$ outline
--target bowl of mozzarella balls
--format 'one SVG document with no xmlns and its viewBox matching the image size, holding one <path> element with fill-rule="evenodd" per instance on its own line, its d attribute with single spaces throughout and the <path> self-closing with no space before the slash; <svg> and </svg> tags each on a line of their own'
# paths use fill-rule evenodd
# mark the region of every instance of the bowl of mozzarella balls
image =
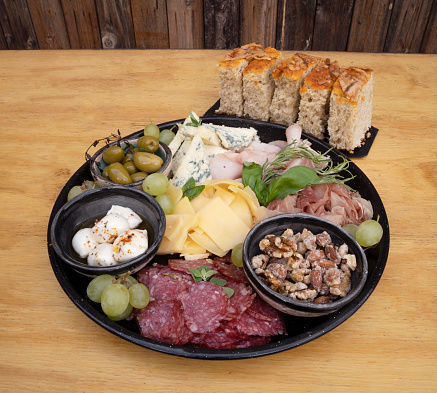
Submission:
<svg viewBox="0 0 437 393">
<path fill-rule="evenodd" d="M 165 214 L 155 198 L 143 191 L 137 189 L 120 186 L 112 186 L 93 189 L 77 196 L 65 204 L 57 213 L 53 220 L 50 231 L 53 248 L 62 261 L 78 272 L 90 277 L 104 274 L 117 275 L 128 273 L 133 274 L 148 264 L 156 254 L 164 234 L 166 225 Z"/>
</svg>

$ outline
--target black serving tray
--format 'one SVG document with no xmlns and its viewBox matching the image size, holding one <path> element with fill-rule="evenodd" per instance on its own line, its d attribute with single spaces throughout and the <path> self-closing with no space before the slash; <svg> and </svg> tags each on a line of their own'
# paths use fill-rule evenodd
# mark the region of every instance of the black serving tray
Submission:
<svg viewBox="0 0 437 393">
<path fill-rule="evenodd" d="M 350 158 L 361 158 L 367 156 L 369 153 L 373 143 L 379 130 L 375 127 L 371 126 L 369 130 L 368 129 L 369 136 L 360 147 L 355 148 L 353 151 L 348 151 L 344 150 L 340 151 L 346 156 Z M 220 99 L 214 105 L 205 112 L 204 117 L 221 117 L 223 116 L 216 114 L 216 110 L 218 110 L 220 106 Z M 312 137 L 314 139 L 321 140 L 316 138 Z M 225 115 L 224 117 L 230 117 Z M 325 141 L 320 141 L 323 142 Z"/>
<path fill-rule="evenodd" d="M 89 300 L 86 295 L 86 287 L 91 279 L 74 271 L 59 258 L 51 246 L 50 227 L 56 213 L 62 205 L 66 203 L 69 189 L 75 185 L 79 185 L 85 180 L 92 180 L 87 161 L 79 168 L 67 182 L 61 191 L 54 205 L 48 225 L 47 241 L 49 258 L 55 275 L 61 286 L 70 299 L 82 312 L 96 323 L 113 334 L 125 340 L 148 349 L 171 355 L 192 358 L 210 360 L 225 360 L 250 358 L 268 355 L 292 349 L 316 339 L 337 327 L 344 322 L 360 308 L 372 293 L 380 280 L 388 258 L 390 237 L 388 220 L 384 206 L 378 193 L 368 178 L 354 163 L 350 162 L 349 169 L 356 177 L 348 183 L 351 187 L 360 192 L 361 196 L 371 201 L 374 209 L 374 218 L 378 217 L 384 231 L 382 239 L 377 247 L 366 251 L 369 264 L 369 273 L 367 281 L 362 291 L 351 303 L 334 313 L 326 316 L 309 318 L 295 317 L 284 314 L 288 335 L 274 337 L 269 344 L 245 349 L 207 349 L 190 346 L 181 346 L 171 345 L 146 338 L 140 335 L 135 321 L 127 321 L 115 322 L 106 317 L 101 310 L 100 305 Z M 236 127 L 253 127 L 258 130 L 258 134 L 263 142 L 281 139 L 285 139 L 285 126 L 269 123 L 245 119 L 213 116 L 201 118 L 204 123 L 211 123 Z M 325 152 L 331 148 L 325 143 L 304 133 L 303 138 L 308 139 L 312 144 L 312 148 L 321 152 Z M 335 162 L 341 162 L 345 156 L 334 148 L 329 154 Z M 184 119 L 180 119 L 158 125 L 160 129 L 170 128 L 178 123 L 182 123 Z M 168 256 L 158 256 L 154 261 L 163 264 L 167 263 Z M 142 135 L 142 130 L 130 135 L 134 137 Z"/>
</svg>

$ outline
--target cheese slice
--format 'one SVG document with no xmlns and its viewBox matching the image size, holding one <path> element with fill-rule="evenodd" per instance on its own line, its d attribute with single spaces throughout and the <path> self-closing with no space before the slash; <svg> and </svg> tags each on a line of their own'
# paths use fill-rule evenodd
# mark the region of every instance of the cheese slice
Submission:
<svg viewBox="0 0 437 393">
<path fill-rule="evenodd" d="M 170 183 L 169 181 L 169 185 L 167 190 L 166 193 L 168 195 L 172 198 L 175 204 L 177 204 L 180 200 L 182 197 L 183 192 L 181 188 L 175 187 L 174 186 L 171 181 Z"/>
<path fill-rule="evenodd" d="M 198 225 L 211 239 L 220 249 L 229 251 L 237 244 L 243 242 L 250 229 L 221 198 L 212 198 L 211 201 L 198 212 Z"/>
<path fill-rule="evenodd" d="M 190 232 L 188 236 L 195 242 L 206 249 L 206 250 L 215 255 L 219 256 L 223 256 L 227 254 L 228 250 L 222 250 L 209 236 L 204 233 L 201 234 L 194 231 Z"/>
<path fill-rule="evenodd" d="M 175 241 L 179 235 L 184 223 L 183 224 L 183 219 L 184 218 L 179 215 L 167 215 L 166 218 L 166 228 L 164 233 L 164 237 L 171 241 Z"/>
<path fill-rule="evenodd" d="M 256 196 L 251 188 L 248 186 L 243 189 L 237 187 L 231 186 L 228 189 L 240 195 L 244 198 L 248 205 L 253 216 L 257 215 L 257 210 L 259 209 L 260 205 L 258 201 Z"/>
<path fill-rule="evenodd" d="M 187 198 L 189 197 L 183 197 L 176 203 L 172 214 L 191 214 L 195 213 L 195 211 L 191 204 L 189 199 Z"/>
<path fill-rule="evenodd" d="M 219 186 L 215 186 L 215 192 L 213 198 L 221 198 L 225 204 L 229 206 L 233 201 L 235 198 L 235 193 L 232 192 L 227 189 L 223 188 Z"/>
<path fill-rule="evenodd" d="M 179 215 L 169 215 L 165 218 L 170 221 L 170 223 L 174 222 L 178 223 L 179 218 L 183 219 L 182 220 L 182 225 L 172 227 L 169 231 L 163 238 L 157 253 L 159 255 L 167 254 L 180 253 L 182 250 L 186 240 L 187 240 L 188 233 L 192 228 L 196 226 L 197 220 L 198 218 L 196 214 L 181 214 Z M 166 233 L 167 231 L 167 225 L 166 227 Z"/>
<path fill-rule="evenodd" d="M 251 211 L 246 201 L 241 195 L 237 194 L 229 205 L 229 206 L 234 212 L 248 227 L 252 228 L 253 224 L 253 216 Z"/>
<path fill-rule="evenodd" d="M 209 255 L 208 254 L 206 249 L 194 241 L 193 241 L 191 237 L 188 236 L 185 242 L 181 252 L 182 256 L 194 255 L 205 254 Z"/>
<path fill-rule="evenodd" d="M 178 132 L 168 146 L 172 152 L 173 157 L 174 157 L 179 148 L 186 138 L 184 135 Z"/>
</svg>

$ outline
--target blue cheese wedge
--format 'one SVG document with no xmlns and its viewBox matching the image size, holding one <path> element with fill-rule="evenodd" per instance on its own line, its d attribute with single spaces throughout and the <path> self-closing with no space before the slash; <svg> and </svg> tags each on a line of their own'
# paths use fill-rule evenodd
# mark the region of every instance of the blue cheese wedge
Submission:
<svg viewBox="0 0 437 393">
<path fill-rule="evenodd" d="M 193 138 L 178 167 L 175 171 L 172 183 L 174 187 L 181 187 L 185 185 L 192 176 L 196 184 L 201 184 L 207 180 L 211 179 L 208 160 L 205 154 L 205 146 L 200 135 L 196 134 Z"/>
<path fill-rule="evenodd" d="M 187 152 L 192 142 L 191 138 L 187 138 L 183 137 L 185 138 L 184 140 L 177 151 L 174 155 L 172 161 L 172 172 L 175 173 L 179 167 Z"/>
<path fill-rule="evenodd" d="M 214 131 L 202 125 L 197 127 L 180 124 L 178 126 L 179 129 L 178 134 L 181 134 L 189 138 L 194 138 L 195 135 L 200 135 L 204 144 L 209 145 L 218 146 L 222 146 L 219 138 Z"/>
<path fill-rule="evenodd" d="M 241 128 L 222 126 L 211 124 L 204 124 L 203 126 L 215 132 L 218 136 L 220 140 L 223 147 L 230 150 L 238 151 L 248 146 L 254 139 L 257 135 L 257 131 L 253 128 Z"/>
<path fill-rule="evenodd" d="M 224 154 L 229 151 L 219 146 L 207 145 L 205 145 L 205 154 L 208 161 L 209 163 L 216 155 L 220 154 Z"/>
<path fill-rule="evenodd" d="M 174 157 L 176 153 L 186 138 L 183 134 L 177 132 L 175 136 L 168 146 L 170 149 L 172 153 L 173 158 Z"/>
</svg>

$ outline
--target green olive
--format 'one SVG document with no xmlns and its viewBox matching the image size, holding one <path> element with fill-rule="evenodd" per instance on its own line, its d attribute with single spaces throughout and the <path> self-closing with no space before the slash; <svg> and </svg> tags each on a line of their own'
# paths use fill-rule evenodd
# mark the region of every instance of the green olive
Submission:
<svg viewBox="0 0 437 393">
<path fill-rule="evenodd" d="M 121 163 L 117 162 L 114 163 L 109 165 L 108 168 L 108 175 L 110 179 L 111 180 L 116 183 L 121 184 L 127 184 L 132 183 L 132 179 L 129 173 L 126 169 Z"/>
<path fill-rule="evenodd" d="M 103 161 L 108 165 L 117 162 L 121 162 L 125 156 L 124 153 L 123 149 L 119 146 L 112 146 L 107 148 L 104 152 L 102 156 Z"/>
<path fill-rule="evenodd" d="M 133 161 L 128 161 L 123 164 L 123 165 L 126 169 L 130 175 L 131 175 L 136 172 L 138 172 L 138 170 L 134 164 Z"/>
<path fill-rule="evenodd" d="M 132 181 L 135 182 L 144 180 L 148 175 L 144 172 L 136 172 L 132 174 L 131 175 Z"/>
<path fill-rule="evenodd" d="M 142 171 L 146 173 L 152 173 L 157 172 L 161 168 L 163 164 L 163 160 L 158 156 L 151 153 L 145 152 L 136 152 L 133 157 L 134 163 L 138 170 Z"/>
<path fill-rule="evenodd" d="M 102 174 L 102 176 L 106 178 L 109 178 L 108 171 L 108 166 L 107 166 L 103 169 Z"/>
<path fill-rule="evenodd" d="M 154 153 L 158 150 L 159 144 L 159 143 L 158 139 L 152 136 L 144 136 L 140 138 L 139 138 L 137 142 L 137 144 L 138 148 L 147 150 L 149 152 Z"/>
</svg>

